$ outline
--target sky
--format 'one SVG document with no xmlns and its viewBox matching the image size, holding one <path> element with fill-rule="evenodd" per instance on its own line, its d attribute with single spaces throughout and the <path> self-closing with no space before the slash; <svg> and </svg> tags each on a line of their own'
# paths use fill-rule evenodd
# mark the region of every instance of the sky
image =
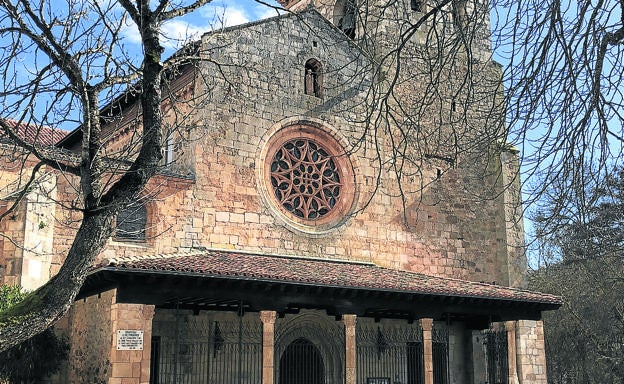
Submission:
<svg viewBox="0 0 624 384">
<path fill-rule="evenodd" d="M 0 80 L 4 92 L 0 92 L 0 106 L 6 118 L 21 120 L 24 116 L 25 122 L 50 126 L 70 132 L 81 124 L 80 107 L 62 87 L 68 87 L 67 80 L 57 67 L 51 71 L 46 69 L 50 61 L 29 39 L 20 37 L 18 33 L 6 32 L 0 35 L 0 62 L 4 67 L 4 74 Z M 110 26 L 121 19 L 124 10 L 116 0 L 98 0 L 82 3 L 71 0 L 62 0 L 57 2 L 44 2 L 41 12 L 46 20 L 57 20 L 68 21 L 68 27 L 60 25 L 52 29 L 57 40 L 69 44 L 68 52 L 75 57 L 92 85 L 102 80 L 100 76 L 103 67 L 109 58 L 106 53 L 100 54 L 95 47 L 100 43 L 99 30 L 103 40 L 111 39 L 111 34 L 102 26 L 101 17 L 95 9 L 105 14 Z M 165 49 L 163 60 L 169 57 L 188 42 L 198 40 L 203 34 L 212 30 L 245 23 L 279 15 L 277 10 L 268 5 L 279 6 L 275 0 L 266 0 L 267 5 L 251 0 L 215 0 L 185 16 L 176 18 L 163 24 L 161 42 Z M 121 27 L 121 39 L 115 46 L 115 57 L 123 66 L 109 65 L 110 74 L 124 73 L 126 62 L 139 66 L 142 60 L 140 34 L 134 22 L 127 20 Z M 104 105 L 116 94 L 123 91 L 123 87 L 114 86 L 101 94 Z M 25 92 L 36 95 L 35 99 L 24 97 Z M 36 84 L 42 84 L 35 91 L 32 84 L 41 76 Z M 29 18 L 25 18 L 27 24 L 36 25 Z M 86 47 L 91 47 L 90 54 L 84 54 Z M 6 11 L 2 7 L 0 14 L 1 19 Z M 182 0 L 188 4 L 191 0 Z"/>
<path fill-rule="evenodd" d="M 185 42 L 199 39 L 203 34 L 212 30 L 246 23 L 279 15 L 277 10 L 266 5 L 250 0 L 238 0 L 234 1 L 216 0 L 186 16 L 164 23 L 162 29 L 164 40 L 164 45 L 166 49 L 165 57 L 169 56 Z M 136 27 L 133 23 L 124 31 L 129 43 L 140 44 L 140 37 Z M 279 6 L 276 1 L 266 1 L 270 5 Z"/>
</svg>

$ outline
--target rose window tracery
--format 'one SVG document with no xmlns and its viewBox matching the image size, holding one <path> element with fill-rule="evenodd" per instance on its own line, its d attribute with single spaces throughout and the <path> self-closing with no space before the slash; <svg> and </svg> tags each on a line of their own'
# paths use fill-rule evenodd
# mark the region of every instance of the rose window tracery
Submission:
<svg viewBox="0 0 624 384">
<path fill-rule="evenodd" d="M 285 210 L 304 220 L 314 220 L 322 218 L 330 213 L 336 206 L 341 198 L 342 186 L 340 174 L 340 170 L 332 157 L 326 149 L 314 140 L 306 138 L 300 138 L 287 141 L 276 151 L 271 161 L 270 170 L 270 181 L 276 198 Z"/>
<path fill-rule="evenodd" d="M 355 185 L 354 170 L 347 152 L 337 137 L 315 122 L 307 121 L 281 127 L 270 136 L 262 152 L 263 159 L 260 171 L 261 188 L 262 195 L 274 215 L 290 228 L 316 234 L 331 230 L 344 222 L 355 207 L 357 194 Z"/>
</svg>

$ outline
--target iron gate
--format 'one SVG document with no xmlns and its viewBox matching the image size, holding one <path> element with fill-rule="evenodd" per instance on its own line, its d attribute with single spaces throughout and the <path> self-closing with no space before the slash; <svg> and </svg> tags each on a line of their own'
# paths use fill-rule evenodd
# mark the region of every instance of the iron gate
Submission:
<svg viewBox="0 0 624 384">
<path fill-rule="evenodd" d="M 504 330 L 484 330 L 486 353 L 488 384 L 508 384 L 508 355 L 507 332 Z"/>
<path fill-rule="evenodd" d="M 424 368 L 422 334 L 422 329 L 418 325 L 398 327 L 362 326 L 358 324 L 356 333 L 357 357 L 357 383 L 363 383 L 388 384 L 398 382 L 410 384 L 424 384 Z"/>
<path fill-rule="evenodd" d="M 448 384 L 449 380 L 449 335 L 447 329 L 438 329 L 434 328 L 432 331 L 432 351 L 434 384 Z"/>
<path fill-rule="evenodd" d="M 304 338 L 299 338 L 291 343 L 285 350 L 280 359 L 279 380 L 279 384 L 325 384 L 325 366 L 323 358 L 317 347 L 311 342 Z"/>
<path fill-rule="evenodd" d="M 158 336 L 152 337 L 150 384 L 256 384 L 262 381 L 262 326 L 255 324 L 241 324 L 237 322 L 221 322 L 215 321 L 210 324 L 209 335 L 206 340 L 188 340 L 180 337 L 164 339 Z"/>
<path fill-rule="evenodd" d="M 275 352 L 274 379 L 276 384 L 327 384 L 344 382 L 345 352 L 345 335 L 343 323 L 327 316 L 321 316 L 311 313 L 304 313 L 294 316 L 276 320 L 275 333 Z"/>
</svg>

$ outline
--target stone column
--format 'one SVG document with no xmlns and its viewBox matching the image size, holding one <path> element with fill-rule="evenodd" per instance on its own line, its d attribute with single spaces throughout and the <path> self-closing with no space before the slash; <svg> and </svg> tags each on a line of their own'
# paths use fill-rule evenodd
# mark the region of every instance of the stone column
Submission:
<svg viewBox="0 0 624 384">
<path fill-rule="evenodd" d="M 45 284 L 50 279 L 50 269 L 54 253 L 53 246 L 54 235 L 55 209 L 56 205 L 53 200 L 56 196 L 56 177 L 46 177 L 41 184 L 26 196 L 25 217 L 23 237 L 22 266 L 20 284 L 25 290 L 34 290 Z"/>
<path fill-rule="evenodd" d="M 518 374 L 517 374 L 516 343 L 516 321 L 505 321 L 505 328 L 507 332 L 508 354 L 508 384 L 519 384 Z"/>
<path fill-rule="evenodd" d="M 420 319 L 420 322 L 423 334 L 423 347 L 425 379 L 424 384 L 433 384 L 434 377 L 433 372 L 433 352 L 432 339 L 433 319 L 426 318 L 424 319 Z"/>
<path fill-rule="evenodd" d="M 357 357 L 356 350 L 356 315 L 349 314 L 342 316 L 345 327 L 345 384 L 356 384 L 356 361 Z"/>
<path fill-rule="evenodd" d="M 516 359 L 517 373 L 519 381 L 524 383 L 539 384 L 547 384 L 547 379 L 545 349 L 543 324 L 542 321 L 528 320 L 517 320 L 516 325 L 517 355 Z"/>
<path fill-rule="evenodd" d="M 276 311 L 260 311 L 260 316 L 263 326 L 263 355 L 262 378 L 262 384 L 273 384 L 274 380 L 274 332 L 276 316 Z"/>
<path fill-rule="evenodd" d="M 111 305 L 112 332 L 111 373 L 108 384 L 148 384 L 150 380 L 150 370 L 152 323 L 155 309 L 154 305 L 131 304 L 120 303 Z M 129 345 L 118 345 L 118 340 L 134 332 L 142 332 L 142 342 L 135 346 L 133 342 L 123 342 Z"/>
</svg>

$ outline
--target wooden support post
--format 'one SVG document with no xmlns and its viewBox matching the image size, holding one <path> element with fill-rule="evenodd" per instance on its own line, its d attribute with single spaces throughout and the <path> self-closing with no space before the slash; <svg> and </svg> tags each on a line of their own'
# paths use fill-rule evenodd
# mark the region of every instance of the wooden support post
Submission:
<svg viewBox="0 0 624 384">
<path fill-rule="evenodd" d="M 423 351 L 425 376 L 425 380 L 424 384 L 433 384 L 434 379 L 433 370 L 433 350 L 432 339 L 433 319 L 427 318 L 423 319 L 420 319 L 420 322 L 423 334 Z"/>
<path fill-rule="evenodd" d="M 274 332 L 276 316 L 276 311 L 260 311 L 260 316 L 263 326 L 263 355 L 262 378 L 262 384 L 274 384 L 274 346 L 275 342 L 274 337 Z"/>
<path fill-rule="evenodd" d="M 508 358 L 508 384 L 519 384 L 519 380 L 517 372 L 516 345 L 516 321 L 505 321 L 505 328 L 507 332 Z"/>
<path fill-rule="evenodd" d="M 356 315 L 343 315 L 343 320 L 345 327 L 345 384 L 356 384 L 356 357 L 357 359 L 356 350 Z"/>
</svg>

